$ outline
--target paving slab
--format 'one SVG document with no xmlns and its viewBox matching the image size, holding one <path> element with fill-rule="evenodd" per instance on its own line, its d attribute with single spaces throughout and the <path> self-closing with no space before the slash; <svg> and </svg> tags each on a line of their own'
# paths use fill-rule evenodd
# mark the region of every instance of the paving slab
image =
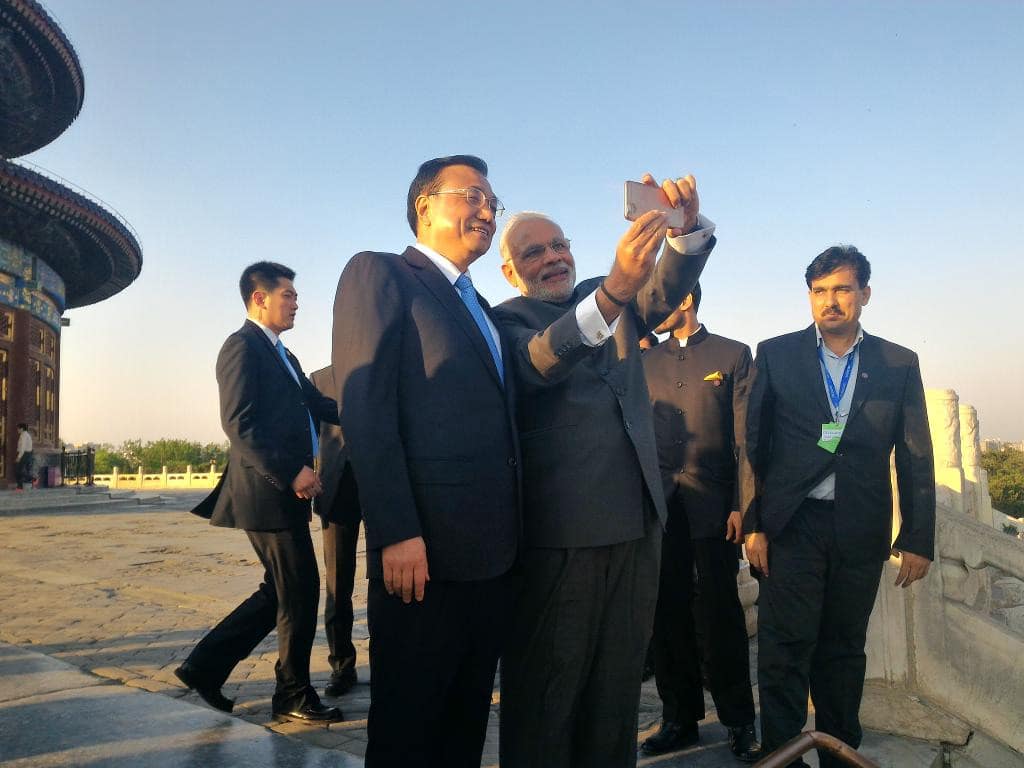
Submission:
<svg viewBox="0 0 1024 768">
<path fill-rule="evenodd" d="M 0 764 L 6 768 L 42 768 L 50 766 L 90 766 L 168 768 L 187 766 L 210 768 L 244 765 L 273 765 L 282 768 L 311 768 L 315 766 L 362 767 L 361 759 L 280 734 L 229 715 L 174 699 L 114 684 L 47 656 L 7 645 L 0 645 L 0 674 L 5 682 L 0 700 Z"/>
<path fill-rule="evenodd" d="M 0 766 L 85 765 L 138 766 L 305 765 L 360 766 L 365 749 L 369 683 L 364 542 L 360 539 L 354 604 L 358 683 L 346 696 L 326 702 L 342 706 L 347 721 L 328 726 L 274 721 L 270 710 L 277 650 L 273 632 L 238 666 L 222 690 L 237 702 L 233 716 L 212 710 L 177 681 L 172 672 L 204 634 L 258 586 L 263 570 L 242 532 L 216 528 L 187 513 L 207 491 L 165 492 L 165 504 L 155 507 L 98 506 L 66 515 L 59 510 L 24 510 L 5 519 L 0 566 L 0 736 Z M 664 756 L 640 758 L 639 765 L 667 768 L 735 768 L 723 727 L 717 721 L 710 696 L 706 696 L 707 718 L 701 726 L 701 743 L 690 749 Z M 936 744 L 868 733 L 862 751 L 884 767 L 931 768 L 938 753 Z M 662 706 L 653 679 L 642 685 L 637 743 L 656 729 Z M 311 662 L 312 683 L 321 691 L 328 680 L 327 647 L 320 619 Z M 499 689 L 495 687 L 482 766 L 497 768 Z M 313 540 L 322 564 L 321 534 L 314 522 Z M 752 675 L 756 668 L 756 644 L 751 645 Z"/>
</svg>

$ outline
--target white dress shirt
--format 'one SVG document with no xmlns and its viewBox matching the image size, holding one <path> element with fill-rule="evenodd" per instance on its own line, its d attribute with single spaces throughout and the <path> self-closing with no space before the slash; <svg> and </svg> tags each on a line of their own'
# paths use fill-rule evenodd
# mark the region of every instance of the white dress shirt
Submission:
<svg viewBox="0 0 1024 768">
<path fill-rule="evenodd" d="M 462 274 L 452 262 L 436 251 L 417 241 L 412 247 L 423 253 L 442 273 L 452 285 L 452 289 L 461 302 L 461 296 L 454 284 Z M 486 311 L 483 313 L 499 356 L 504 363 L 499 332 Z M 465 274 L 469 274 L 468 268 Z"/>
<path fill-rule="evenodd" d="M 829 396 L 825 370 L 819 360 L 818 367 L 821 372 L 822 384 L 826 391 L 826 396 L 835 423 L 845 426 L 849 414 L 857 379 L 860 359 L 857 354 L 852 363 L 849 382 L 837 408 L 832 403 Z M 838 389 L 849 355 L 854 354 L 863 338 L 863 330 L 858 324 L 858 332 L 854 342 L 844 354 L 836 355 L 824 344 L 820 330 L 815 325 L 818 347 L 823 353 L 827 370 L 835 385 Z M 835 500 L 835 473 L 830 473 L 808 493 L 808 498 L 823 500 Z"/>
<path fill-rule="evenodd" d="M 606 323 L 598 307 L 595 291 L 580 301 L 576 308 L 577 321 L 583 341 L 589 346 L 598 346 L 606 342 L 615 331 L 619 318 L 615 318 L 611 324 Z M 677 253 L 684 254 L 694 253 L 702 249 L 715 231 L 715 224 L 705 216 L 698 215 L 697 223 L 698 229 L 684 235 L 667 238 L 668 243 Z"/>
</svg>

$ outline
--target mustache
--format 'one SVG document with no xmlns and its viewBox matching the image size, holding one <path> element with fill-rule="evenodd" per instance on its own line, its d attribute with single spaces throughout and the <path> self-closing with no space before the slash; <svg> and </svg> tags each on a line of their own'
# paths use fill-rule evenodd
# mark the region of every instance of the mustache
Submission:
<svg viewBox="0 0 1024 768">
<path fill-rule="evenodd" d="M 567 263 L 562 261 L 542 271 L 540 275 L 541 280 L 551 276 L 567 273 L 571 271 L 571 269 Z"/>
</svg>

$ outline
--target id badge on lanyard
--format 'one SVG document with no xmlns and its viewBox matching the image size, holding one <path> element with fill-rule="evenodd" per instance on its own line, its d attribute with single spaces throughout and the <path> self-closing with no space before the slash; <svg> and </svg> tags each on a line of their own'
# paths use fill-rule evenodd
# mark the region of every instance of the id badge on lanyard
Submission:
<svg viewBox="0 0 1024 768">
<path fill-rule="evenodd" d="M 830 402 L 838 420 L 839 406 L 848 387 L 857 351 L 856 349 L 849 355 L 842 375 L 838 391 L 827 367 L 821 345 L 818 346 L 818 354 L 824 375 Z M 844 425 L 836 421 L 821 424 L 821 436 L 816 445 L 830 453 L 835 453 L 843 434 Z"/>
</svg>

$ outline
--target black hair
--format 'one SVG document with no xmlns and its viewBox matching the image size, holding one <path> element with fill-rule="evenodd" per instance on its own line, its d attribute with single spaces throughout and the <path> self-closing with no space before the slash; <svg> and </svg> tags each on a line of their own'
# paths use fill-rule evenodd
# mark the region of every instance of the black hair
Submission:
<svg viewBox="0 0 1024 768">
<path fill-rule="evenodd" d="M 692 297 L 693 307 L 694 313 L 698 310 L 700 305 L 702 293 L 701 287 L 699 281 L 695 285 L 690 294 Z"/>
<path fill-rule="evenodd" d="M 417 215 L 415 207 L 415 202 L 419 196 L 429 194 L 438 188 L 437 177 L 443 169 L 450 166 L 461 165 L 471 167 L 484 176 L 488 173 L 487 163 L 480 158 L 472 155 L 453 155 L 429 160 L 420 165 L 416 175 L 410 185 L 407 197 L 407 219 L 413 233 L 417 235 Z"/>
<path fill-rule="evenodd" d="M 870 264 L 866 257 L 855 247 L 851 245 L 837 245 L 827 249 L 817 256 L 806 269 L 805 276 L 806 285 L 810 288 L 812 281 L 819 279 L 844 267 L 849 267 L 853 269 L 856 275 L 859 287 L 863 289 L 867 286 L 870 278 L 871 270 Z"/>
<path fill-rule="evenodd" d="M 243 302 L 248 309 L 252 294 L 257 290 L 272 292 L 278 285 L 281 279 L 293 280 L 296 272 L 288 267 L 278 263 L 266 261 L 260 261 L 245 268 L 239 281 L 239 288 Z"/>
</svg>

